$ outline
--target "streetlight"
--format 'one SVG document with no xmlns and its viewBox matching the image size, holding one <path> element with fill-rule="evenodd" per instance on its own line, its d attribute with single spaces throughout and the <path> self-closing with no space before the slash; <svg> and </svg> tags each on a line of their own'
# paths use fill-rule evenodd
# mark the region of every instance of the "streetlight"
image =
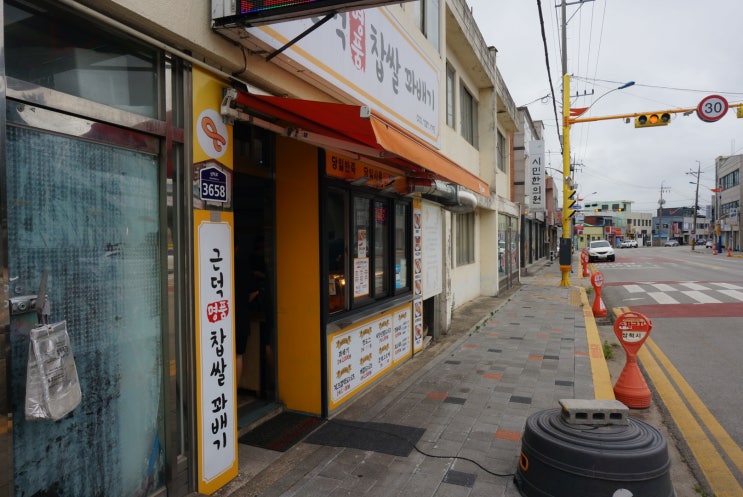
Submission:
<svg viewBox="0 0 743 497">
<path fill-rule="evenodd" d="M 559 249 L 559 260 L 562 276 L 560 286 L 570 286 L 569 274 L 571 270 L 572 260 L 572 246 L 569 229 L 571 213 L 568 207 L 570 203 L 570 195 L 573 190 L 572 186 L 570 160 L 570 142 L 569 138 L 571 122 L 570 99 L 570 77 L 566 69 L 566 54 L 563 53 L 563 169 L 563 189 L 562 232 Z M 597 102 L 609 93 L 635 85 L 634 81 L 630 81 L 610 90 L 596 99 L 591 106 L 581 112 L 583 113 L 590 109 Z M 563 24 L 565 24 L 565 4 L 563 2 Z M 565 36 L 565 26 L 563 25 L 563 39 Z"/>
</svg>

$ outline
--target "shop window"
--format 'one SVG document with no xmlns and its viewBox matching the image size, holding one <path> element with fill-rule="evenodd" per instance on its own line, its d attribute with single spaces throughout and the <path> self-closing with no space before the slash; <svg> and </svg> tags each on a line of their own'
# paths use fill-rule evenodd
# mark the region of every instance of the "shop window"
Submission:
<svg viewBox="0 0 743 497">
<path fill-rule="evenodd" d="M 384 201 L 374 201 L 374 275 L 375 273 L 374 294 L 375 297 L 384 297 L 389 291 L 389 284 L 390 274 L 388 270 L 390 257 L 389 242 L 388 204 Z"/>
<path fill-rule="evenodd" d="M 497 166 L 500 171 L 506 172 L 507 159 L 506 152 L 506 140 L 504 135 L 499 131 L 497 131 Z"/>
<path fill-rule="evenodd" d="M 86 20 L 77 17 L 49 2 L 28 2 L 4 1 L 6 72 L 10 77 L 107 105 L 127 111 L 158 118 L 159 57 L 156 50 L 124 37 L 114 37 L 109 30 L 105 30 Z"/>
<path fill-rule="evenodd" d="M 398 293 L 409 289 L 408 274 L 408 250 L 410 234 L 410 204 L 395 203 L 394 247 L 395 292 Z"/>
<path fill-rule="evenodd" d="M 325 219 L 328 277 L 328 311 L 332 314 L 364 306 L 409 290 L 410 230 L 410 203 L 364 192 L 342 188 L 330 187 L 326 198 Z"/>
<path fill-rule="evenodd" d="M 337 189 L 329 189 L 327 197 L 327 203 L 325 219 L 326 225 L 326 238 L 328 259 L 327 264 L 329 275 L 328 281 L 329 285 L 328 290 L 329 313 L 333 313 L 345 310 L 348 304 L 347 299 L 347 290 L 350 279 L 347 273 L 347 234 L 346 230 L 347 220 L 347 193 Z"/>
<path fill-rule="evenodd" d="M 440 34 L 440 0 L 418 0 L 411 3 L 413 11 L 414 21 L 416 25 L 436 49 L 439 52 Z"/>
<path fill-rule="evenodd" d="M 474 212 L 466 213 L 456 214 L 455 220 L 456 240 L 456 263 L 457 267 L 475 263 L 475 216 Z"/>
<path fill-rule="evenodd" d="M 446 66 L 446 124 L 453 129 L 455 126 L 455 94 L 456 74 L 453 67 L 447 63 Z"/>
<path fill-rule="evenodd" d="M 463 84 L 460 89 L 461 129 L 461 134 L 464 139 L 474 147 L 478 149 L 478 121 L 477 102 L 466 87 Z"/>
</svg>

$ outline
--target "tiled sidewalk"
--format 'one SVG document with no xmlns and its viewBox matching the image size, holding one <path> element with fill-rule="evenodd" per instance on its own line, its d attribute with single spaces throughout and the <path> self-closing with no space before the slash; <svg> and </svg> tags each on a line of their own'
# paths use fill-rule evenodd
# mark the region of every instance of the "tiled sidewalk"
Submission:
<svg viewBox="0 0 743 497">
<path fill-rule="evenodd" d="M 462 496 L 518 497 L 512 476 L 518 464 L 521 433 L 528 415 L 558 406 L 559 398 L 594 399 L 594 384 L 586 332 L 586 316 L 581 305 L 580 287 L 559 287 L 560 273 L 554 266 L 523 280 L 522 285 L 510 296 L 482 314 L 482 320 L 450 344 L 446 350 L 427 360 L 424 353 L 403 365 L 404 371 L 386 378 L 304 441 L 283 454 L 266 454 L 259 448 L 241 446 L 241 475 L 231 491 L 221 491 L 219 496 L 296 496 L 300 497 L 371 496 L 439 497 Z M 347 431 L 352 439 L 340 447 L 324 445 L 334 429 Z M 399 435 L 414 439 L 415 445 L 403 440 Z M 257 463 L 263 469 L 248 470 Z"/>
</svg>

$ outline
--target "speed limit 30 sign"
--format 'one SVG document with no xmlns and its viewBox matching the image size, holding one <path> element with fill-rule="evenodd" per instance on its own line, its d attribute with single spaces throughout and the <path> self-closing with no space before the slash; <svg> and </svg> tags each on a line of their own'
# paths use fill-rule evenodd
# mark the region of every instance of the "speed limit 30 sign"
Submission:
<svg viewBox="0 0 743 497">
<path fill-rule="evenodd" d="M 697 115 L 702 121 L 709 122 L 714 122 L 722 118 L 727 112 L 729 108 L 727 100 L 723 97 L 719 95 L 710 95 L 701 100 L 697 108 Z"/>
</svg>

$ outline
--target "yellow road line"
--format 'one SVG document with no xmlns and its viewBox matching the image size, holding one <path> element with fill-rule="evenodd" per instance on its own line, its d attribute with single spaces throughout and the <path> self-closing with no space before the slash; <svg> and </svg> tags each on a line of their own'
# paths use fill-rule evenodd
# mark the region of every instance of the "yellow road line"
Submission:
<svg viewBox="0 0 743 497">
<path fill-rule="evenodd" d="M 640 349 L 638 356 L 658 393 L 692 452 L 709 483 L 716 497 L 740 497 L 743 493 L 743 489 L 710 439 L 648 349 L 652 349 L 652 353 L 658 354 L 659 360 L 666 366 L 671 363 L 654 343 L 649 339 L 644 343 L 650 347 Z M 709 423 L 720 426 L 710 412 L 709 416 L 699 416 L 705 424 Z M 680 374 L 672 366 L 668 373 L 673 376 L 675 381 L 679 380 L 685 383 Z M 709 430 L 715 437 L 723 435 L 718 431 L 725 431 L 721 428 Z M 686 388 L 680 389 L 687 394 Z M 737 459 L 731 456 L 734 462 Z"/>
<path fill-rule="evenodd" d="M 647 343 L 650 347 L 653 354 L 659 361 L 688 403 L 720 446 L 725 452 L 741 473 L 743 473 L 743 451 L 721 425 L 697 394 L 671 362 L 654 342 L 649 339 Z"/>
<path fill-rule="evenodd" d="M 592 309 L 589 304 L 587 295 L 585 289 L 580 286 L 580 292 L 584 318 L 594 388 L 594 395 L 595 399 L 614 400 L 615 398 L 613 387 L 607 363 L 603 353 L 603 349 Z"/>
</svg>

